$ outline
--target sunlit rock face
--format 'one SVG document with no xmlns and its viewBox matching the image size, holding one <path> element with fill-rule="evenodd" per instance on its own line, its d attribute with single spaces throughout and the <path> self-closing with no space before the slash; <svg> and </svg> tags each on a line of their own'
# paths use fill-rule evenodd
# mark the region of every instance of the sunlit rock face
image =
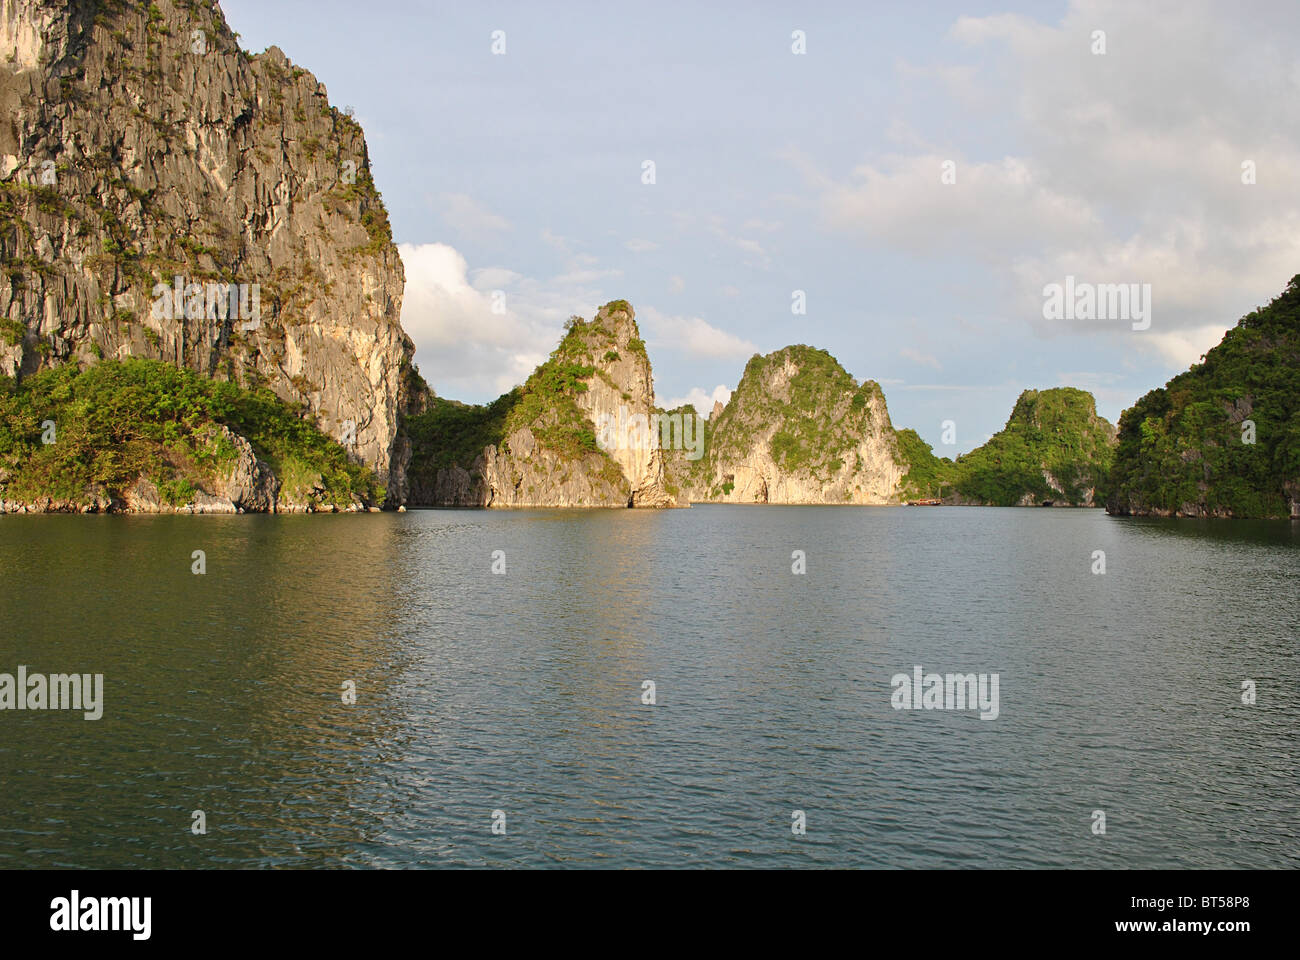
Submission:
<svg viewBox="0 0 1300 960">
<path fill-rule="evenodd" d="M 857 382 L 827 352 L 798 344 L 749 361 L 740 382 L 725 407 L 710 417 L 708 453 L 689 477 L 691 500 L 739 503 L 809 504 L 820 503 L 885 504 L 899 502 L 899 484 L 909 467 L 900 454 L 882 391 L 875 381 Z"/>
</svg>

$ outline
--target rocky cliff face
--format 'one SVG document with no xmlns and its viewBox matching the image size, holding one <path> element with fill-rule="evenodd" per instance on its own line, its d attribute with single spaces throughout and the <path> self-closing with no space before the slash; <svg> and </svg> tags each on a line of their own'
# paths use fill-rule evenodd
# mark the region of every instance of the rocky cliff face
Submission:
<svg viewBox="0 0 1300 960">
<path fill-rule="evenodd" d="M 625 507 L 630 505 L 631 492 L 626 480 L 608 458 L 596 453 L 575 457 L 555 451 L 542 443 L 530 428 L 522 428 L 508 435 L 501 445 L 486 447 L 482 455 L 467 470 L 456 464 L 439 471 L 432 499 L 418 499 L 418 504 L 498 507 Z"/>
<path fill-rule="evenodd" d="M 662 434 L 655 421 L 654 392 L 651 365 L 630 304 L 625 301 L 615 301 L 599 309 L 592 323 L 573 326 L 579 335 L 576 356 L 585 365 L 593 366 L 595 371 L 575 398 L 579 409 L 596 428 L 598 444 L 619 467 L 630 488 L 631 506 L 668 506 L 673 501 L 664 488 L 664 454 L 661 446 Z"/>
<path fill-rule="evenodd" d="M 400 416 L 419 383 L 409 367 L 413 348 L 398 322 L 405 277 L 371 173 L 361 127 L 329 104 L 325 87 L 274 48 L 253 57 L 241 50 L 217 6 L 180 0 L 134 3 L 123 0 L 0 0 L 0 99 L 7 121 L 0 126 L 0 376 L 21 377 L 58 364 L 90 365 L 102 358 L 152 357 L 247 386 L 267 386 L 286 401 L 303 404 L 318 425 L 388 483 L 389 502 L 402 502 L 408 446 L 399 435 Z"/>
<path fill-rule="evenodd" d="M 559 347 L 525 384 L 486 407 L 472 407 L 443 400 L 434 401 L 428 412 L 411 420 L 414 451 L 410 474 L 412 504 L 505 507 L 659 507 L 675 502 L 665 486 L 663 453 L 651 425 L 654 412 L 652 371 L 630 304 L 616 300 L 600 309 L 591 321 L 573 318 Z"/>
<path fill-rule="evenodd" d="M 831 503 L 882 504 L 898 502 L 900 481 L 909 466 L 901 451 L 879 385 L 872 380 L 859 384 L 827 352 L 800 345 L 752 358 L 727 405 L 709 419 L 706 455 L 685 474 L 691 500 L 739 503 Z"/>
</svg>

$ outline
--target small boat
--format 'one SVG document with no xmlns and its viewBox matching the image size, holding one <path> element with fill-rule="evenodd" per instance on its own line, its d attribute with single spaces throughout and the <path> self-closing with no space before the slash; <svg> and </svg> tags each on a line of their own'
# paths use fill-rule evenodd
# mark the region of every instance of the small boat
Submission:
<svg viewBox="0 0 1300 960">
<path fill-rule="evenodd" d="M 907 505 L 912 506 L 935 506 L 943 504 L 941 500 L 932 498 L 930 499 L 924 499 L 909 501 Z"/>
</svg>

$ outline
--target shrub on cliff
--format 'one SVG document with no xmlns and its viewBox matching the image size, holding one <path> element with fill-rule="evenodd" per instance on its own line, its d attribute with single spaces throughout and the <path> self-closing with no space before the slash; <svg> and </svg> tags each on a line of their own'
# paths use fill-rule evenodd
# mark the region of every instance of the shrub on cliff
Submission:
<svg viewBox="0 0 1300 960">
<path fill-rule="evenodd" d="M 908 428 L 895 431 L 900 461 L 909 465 L 909 470 L 900 483 L 901 496 L 905 499 L 939 498 L 953 481 L 952 462 L 949 458 L 936 458 L 931 448 L 915 430 Z"/>
<path fill-rule="evenodd" d="M 458 465 L 468 470 L 486 447 L 501 445 L 506 435 L 506 419 L 522 396 L 522 388 L 517 387 L 486 405 L 472 405 L 441 398 L 433 398 L 426 412 L 406 419 L 406 431 L 412 442 L 413 453 L 407 474 L 433 479 L 438 469 Z"/>
<path fill-rule="evenodd" d="M 469 471 L 487 446 L 501 446 L 512 433 L 525 428 L 530 429 L 537 441 L 565 461 L 576 461 L 594 453 L 605 457 L 606 478 L 615 484 L 623 477 L 617 466 L 599 448 L 594 426 L 575 399 L 588 389 L 588 379 L 603 372 L 593 363 L 596 356 L 617 360 L 617 352 L 606 349 L 609 332 L 597 322 L 574 316 L 564 323 L 565 334 L 546 362 L 538 366 L 524 383 L 486 405 L 471 405 L 438 398 L 424 413 L 407 419 L 407 433 L 414 449 L 408 473 L 431 483 L 439 469 L 455 465 Z"/>
</svg>

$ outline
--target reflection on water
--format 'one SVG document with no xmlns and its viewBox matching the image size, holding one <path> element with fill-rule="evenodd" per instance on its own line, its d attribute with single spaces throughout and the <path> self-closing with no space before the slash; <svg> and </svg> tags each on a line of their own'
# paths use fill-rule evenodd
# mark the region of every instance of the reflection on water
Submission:
<svg viewBox="0 0 1300 960">
<path fill-rule="evenodd" d="M 1205 540 L 1223 543 L 1240 543 L 1252 546 L 1265 544 L 1288 546 L 1300 545 L 1300 520 L 1293 521 L 1151 518 L 1133 518 L 1124 520 L 1136 531 L 1152 536 L 1180 537 L 1195 540 Z"/>
<path fill-rule="evenodd" d="M 0 712 L 0 865 L 135 866 L 543 865 L 1028 866 L 1272 866 L 1297 864 L 1297 524 L 1116 519 L 1096 511 L 697 507 L 687 511 L 424 512 L 310 517 L 0 517 L 0 671 L 103 672 L 106 713 L 95 723 L 57 712 Z M 913 669 L 1001 674 L 1000 718 L 988 723 L 973 713 L 892 710 L 890 676 Z M 790 835 L 792 810 L 807 811 L 808 836 Z M 1107 836 L 1090 834 L 1092 810 L 1107 810 Z M 1258 704 L 1240 703 L 1241 680 L 1257 682 Z M 491 811 L 507 813 L 507 836 L 491 835 Z M 807 575 L 791 574 L 792 550 L 806 552 Z M 205 811 L 208 834 L 190 832 L 193 811 Z M 1090 573 L 1094 550 L 1106 552 L 1107 574 Z M 206 575 L 191 573 L 193 551 L 206 552 Z M 642 681 L 655 682 L 656 704 L 642 704 Z M 491 574 L 495 550 L 505 551 L 506 574 Z M 355 706 L 340 694 L 355 682 Z"/>
</svg>

